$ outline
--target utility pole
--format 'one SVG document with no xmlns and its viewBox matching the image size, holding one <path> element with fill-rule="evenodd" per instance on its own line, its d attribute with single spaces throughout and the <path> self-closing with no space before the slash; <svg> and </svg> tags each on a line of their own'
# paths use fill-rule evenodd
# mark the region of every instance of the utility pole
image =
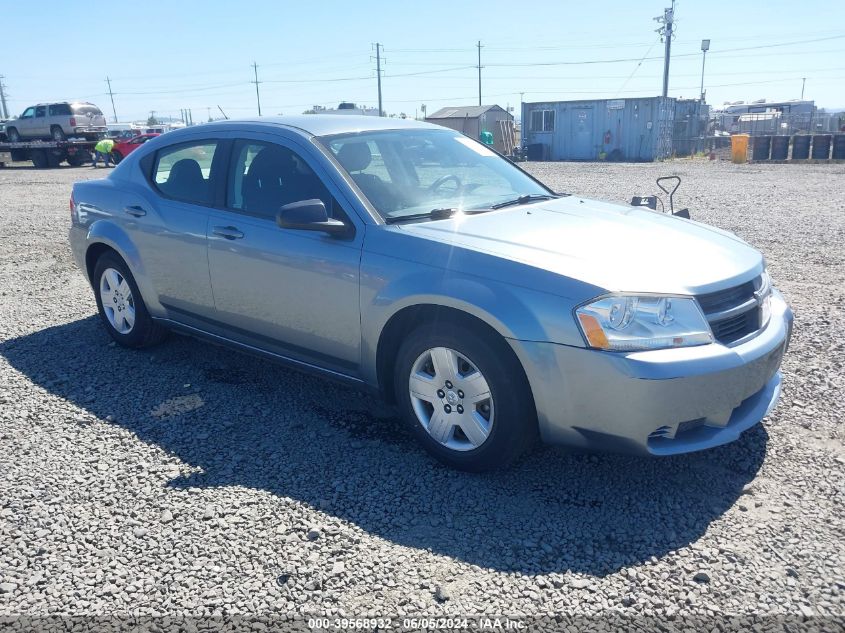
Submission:
<svg viewBox="0 0 845 633">
<path fill-rule="evenodd" d="M 188 116 L 188 125 L 191 126 L 193 125 L 192 112 L 191 108 L 187 110 Z"/>
<path fill-rule="evenodd" d="M 704 73 L 706 58 L 706 53 L 709 49 L 710 45 L 710 39 L 703 39 L 701 43 L 701 49 L 703 53 L 702 66 L 701 78 L 700 97 L 701 102 L 703 103 L 705 99 L 704 84 Z"/>
<path fill-rule="evenodd" d="M 9 115 L 8 114 L 5 91 L 5 86 L 3 82 L 4 76 L 0 74 L 0 108 L 2 108 L 2 118 L 7 119 Z"/>
<path fill-rule="evenodd" d="M 806 80 L 806 77 L 804 77 L 803 79 L 802 77 L 802 81 L 801 100 L 805 99 L 804 98 L 804 92 Z M 5 105 L 4 108 L 5 110 Z"/>
<path fill-rule="evenodd" d="M 256 88 L 256 92 L 258 115 L 260 118 L 261 114 L 261 110 L 259 88 L 259 83 L 257 72 L 257 64 L 254 60 L 253 64 L 255 80 L 250 83 L 254 83 Z"/>
<path fill-rule="evenodd" d="M 671 48 L 671 42 L 673 35 L 674 9 L 675 0 L 672 0 L 672 7 L 664 9 L 664 15 L 653 19 L 663 25 L 657 30 L 665 44 L 663 81 L 663 86 L 662 97 L 668 97 L 669 72 Z"/>
<path fill-rule="evenodd" d="M 106 76 L 106 82 L 108 86 L 109 95 L 111 100 L 111 102 L 113 109 L 114 123 L 118 123 L 118 118 L 116 112 L 112 89 L 111 87 L 110 78 Z"/>
<path fill-rule="evenodd" d="M 481 68 L 482 70 L 481 61 L 481 51 L 482 45 L 480 39 L 477 43 L 478 55 L 478 63 L 477 67 L 478 73 L 478 105 L 481 106 L 482 104 L 482 98 L 481 75 Z"/>
<path fill-rule="evenodd" d="M 379 117 L 384 117 L 382 97 L 382 87 L 381 80 L 382 76 L 381 65 L 381 54 L 380 56 L 381 47 L 380 43 L 375 43 L 376 51 L 377 73 L 378 102 Z"/>
</svg>

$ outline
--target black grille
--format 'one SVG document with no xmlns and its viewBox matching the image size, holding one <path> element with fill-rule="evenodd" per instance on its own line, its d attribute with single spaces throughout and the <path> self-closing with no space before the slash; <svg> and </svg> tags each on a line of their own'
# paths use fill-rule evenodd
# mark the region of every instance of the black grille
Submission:
<svg viewBox="0 0 845 633">
<path fill-rule="evenodd" d="M 711 327 L 715 338 L 722 343 L 727 344 L 735 341 L 759 329 L 759 309 L 755 306 L 746 312 L 736 316 L 716 322 L 711 323 Z"/>
<path fill-rule="evenodd" d="M 698 296 L 698 299 L 703 311 L 707 314 L 723 311 L 732 307 L 739 305 L 753 297 L 755 289 L 754 282 L 750 281 L 739 286 Z"/>
<path fill-rule="evenodd" d="M 754 298 L 755 288 L 759 284 L 759 280 L 753 280 L 735 287 L 698 296 L 697 298 L 711 326 L 715 339 L 724 344 L 730 344 L 760 329 L 760 312 L 759 307 L 755 301 L 745 312 L 720 320 L 714 320 L 718 313 L 734 308 L 743 304 Z"/>
</svg>

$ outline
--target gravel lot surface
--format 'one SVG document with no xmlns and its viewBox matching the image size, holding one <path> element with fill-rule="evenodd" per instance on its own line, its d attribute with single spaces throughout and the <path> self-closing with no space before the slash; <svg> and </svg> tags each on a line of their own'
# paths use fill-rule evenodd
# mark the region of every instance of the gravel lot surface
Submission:
<svg viewBox="0 0 845 633">
<path fill-rule="evenodd" d="M 656 191 L 653 178 L 675 172 L 685 179 L 677 198 L 698 219 L 737 233 L 766 254 L 773 278 L 795 309 L 795 334 L 784 364 L 784 395 L 776 412 L 734 444 L 687 457 L 648 459 L 541 448 L 506 472 L 479 476 L 449 471 L 430 460 L 396 424 L 395 413 L 374 398 L 195 340 L 174 336 L 157 348 L 137 353 L 114 346 L 97 320 L 92 292 L 72 262 L 66 239 L 70 183 L 103 175 L 90 169 L 0 168 L 0 615 L 87 614 L 375 614 L 598 614 L 610 609 L 633 614 L 689 615 L 744 614 L 845 615 L 845 443 L 845 165 L 741 165 L 679 161 L 660 165 L 528 164 L 529 170 L 557 189 L 620 202 Z"/>
</svg>

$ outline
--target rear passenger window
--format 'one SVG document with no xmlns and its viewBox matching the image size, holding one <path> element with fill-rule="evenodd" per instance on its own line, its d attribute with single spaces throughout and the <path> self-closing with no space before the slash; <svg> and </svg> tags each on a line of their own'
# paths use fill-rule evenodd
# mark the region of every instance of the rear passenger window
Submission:
<svg viewBox="0 0 845 633">
<path fill-rule="evenodd" d="M 200 142 L 182 144 L 162 149 L 158 152 L 153 175 L 154 185 L 166 196 L 192 203 L 207 205 L 212 203 L 213 197 L 211 182 L 211 171 L 213 159 L 218 145 L 216 141 L 198 141 Z"/>
<path fill-rule="evenodd" d="M 48 112 L 49 116 L 69 116 L 72 114 L 71 109 L 69 104 L 55 104 L 49 106 Z"/>
</svg>

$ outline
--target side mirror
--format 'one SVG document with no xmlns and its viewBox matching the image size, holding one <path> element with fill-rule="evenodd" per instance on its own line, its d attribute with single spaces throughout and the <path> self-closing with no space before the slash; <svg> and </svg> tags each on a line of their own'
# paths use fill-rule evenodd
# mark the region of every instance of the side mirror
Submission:
<svg viewBox="0 0 845 633">
<path fill-rule="evenodd" d="M 351 228 L 341 221 L 329 218 L 324 203 L 318 199 L 310 199 L 287 204 L 281 207 L 276 217 L 277 224 L 282 228 L 323 232 L 335 237 L 347 237 Z"/>
</svg>

